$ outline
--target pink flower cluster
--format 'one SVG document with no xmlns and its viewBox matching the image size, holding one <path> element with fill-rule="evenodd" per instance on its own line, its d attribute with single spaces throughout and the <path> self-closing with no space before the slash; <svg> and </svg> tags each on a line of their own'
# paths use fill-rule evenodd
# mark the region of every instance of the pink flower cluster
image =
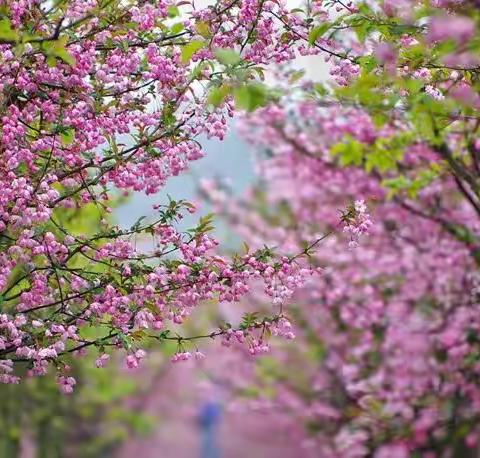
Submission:
<svg viewBox="0 0 480 458">
<path fill-rule="evenodd" d="M 370 216 L 367 212 L 367 208 L 364 200 L 356 200 L 354 204 L 343 217 L 344 225 L 343 231 L 349 235 L 351 239 L 348 245 L 352 248 L 359 246 L 359 240 L 361 235 L 367 234 L 372 223 Z"/>
</svg>

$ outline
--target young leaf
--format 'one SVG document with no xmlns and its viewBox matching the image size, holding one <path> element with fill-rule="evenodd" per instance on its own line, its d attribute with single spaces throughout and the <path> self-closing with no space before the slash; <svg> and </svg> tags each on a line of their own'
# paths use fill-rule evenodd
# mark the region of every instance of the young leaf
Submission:
<svg viewBox="0 0 480 458">
<path fill-rule="evenodd" d="M 69 128 L 60 134 L 61 140 L 62 145 L 67 146 L 71 144 L 74 141 L 75 137 L 75 131 L 73 128 Z"/>
<path fill-rule="evenodd" d="M 195 28 L 199 35 L 200 35 L 205 38 L 209 38 L 211 35 L 210 27 L 208 23 L 204 21 L 199 21 L 195 23 Z"/>
<path fill-rule="evenodd" d="M 317 40 L 319 38 L 327 31 L 332 27 L 332 23 L 326 22 L 322 24 L 313 28 L 309 33 L 308 38 L 310 45 L 313 45 Z"/>
<path fill-rule="evenodd" d="M 260 83 L 256 82 L 243 85 L 235 89 L 234 94 L 236 106 L 251 112 L 267 103 L 267 91 L 266 86 Z"/>
<path fill-rule="evenodd" d="M 174 35 L 181 33 L 184 29 L 184 25 L 181 23 L 176 23 L 172 25 L 170 31 L 171 29 L 171 33 Z"/>
<path fill-rule="evenodd" d="M 179 16 L 179 10 L 177 6 L 173 5 L 172 5 L 167 8 L 168 15 L 171 19 L 172 18 Z"/>
<path fill-rule="evenodd" d="M 75 58 L 67 51 L 66 47 L 68 40 L 68 36 L 64 36 L 54 41 L 46 41 L 43 45 L 44 50 L 45 50 L 47 55 L 50 60 L 49 65 L 52 61 L 51 58 L 58 58 L 66 63 L 71 66 L 75 64 Z"/>
<path fill-rule="evenodd" d="M 223 85 L 219 87 L 214 87 L 210 92 L 208 96 L 208 102 L 214 106 L 216 107 L 222 104 L 225 99 L 229 94 L 231 90 L 229 86 Z"/>
<path fill-rule="evenodd" d="M 11 26 L 10 20 L 7 18 L 3 18 L 0 22 L 0 42 L 1 40 L 8 41 L 17 41 L 18 39 L 18 34 Z"/>
<path fill-rule="evenodd" d="M 293 84 L 294 83 L 298 81 L 305 75 L 305 71 L 303 70 L 299 70 L 292 72 L 289 76 L 289 83 Z"/>
<path fill-rule="evenodd" d="M 205 46 L 205 42 L 196 40 L 190 42 L 182 48 L 181 57 L 182 63 L 187 64 L 195 53 L 199 50 Z"/>
<path fill-rule="evenodd" d="M 240 56 L 235 50 L 231 49 L 220 48 L 215 50 L 215 55 L 219 62 L 226 66 L 236 65 L 237 64 L 241 61 L 241 57 Z"/>
</svg>

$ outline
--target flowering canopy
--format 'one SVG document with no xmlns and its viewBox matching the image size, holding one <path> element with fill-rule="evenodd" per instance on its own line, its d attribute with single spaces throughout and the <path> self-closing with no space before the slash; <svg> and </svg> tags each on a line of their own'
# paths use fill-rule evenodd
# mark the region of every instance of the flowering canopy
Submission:
<svg viewBox="0 0 480 458">
<path fill-rule="evenodd" d="M 154 221 L 142 219 L 125 231 L 113 224 L 108 216 L 117 191 L 155 193 L 164 186 L 168 178 L 185 170 L 189 162 L 204 156 L 198 136 L 223 138 L 234 107 L 252 110 L 277 96 L 261 82 L 265 65 L 270 62 L 282 63 L 307 50 L 308 22 L 276 1 L 223 1 L 198 9 L 193 2 L 85 0 L 69 1 L 7 0 L 0 3 L 0 57 L 2 120 L 1 132 L 0 261 L 0 379 L 4 382 L 17 382 L 22 371 L 13 372 L 17 363 L 32 375 L 44 375 L 50 362 L 56 362 L 61 389 L 69 394 L 77 381 L 68 374 L 67 353 L 81 354 L 87 347 L 96 346 L 101 351 L 96 366 L 103 367 L 109 358 L 104 349 L 111 345 L 127 349 L 127 366 L 136 367 L 145 354 L 141 347 L 147 338 L 177 340 L 180 349 L 174 360 L 189 358 L 188 340 L 171 335 L 167 323 L 181 324 L 195 306 L 205 299 L 235 302 L 247 291 L 250 278 L 263 278 L 268 292 L 277 304 L 284 301 L 309 272 L 296 258 L 277 258 L 267 248 L 230 260 L 215 254 L 216 241 L 210 236 L 211 216 L 203 217 L 197 227 L 182 234 L 174 227 L 184 212 L 196 210 L 186 201 L 156 204 Z M 249 327 L 277 327 L 276 321 L 244 324 L 236 333 L 247 338 Z M 100 229 L 87 230 L 81 223 L 90 217 L 98 221 Z M 206 338 L 233 332 L 222 328 Z"/>
</svg>

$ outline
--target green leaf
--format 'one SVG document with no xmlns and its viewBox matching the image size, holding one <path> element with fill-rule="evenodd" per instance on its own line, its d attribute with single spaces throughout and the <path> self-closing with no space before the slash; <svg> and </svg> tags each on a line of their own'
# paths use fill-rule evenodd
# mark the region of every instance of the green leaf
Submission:
<svg viewBox="0 0 480 458">
<path fill-rule="evenodd" d="M 403 48 L 401 51 L 401 57 L 408 62 L 408 66 L 412 69 L 418 68 L 422 66 L 426 57 L 427 52 L 427 48 L 422 45 L 414 45 L 414 46 Z"/>
<path fill-rule="evenodd" d="M 342 165 L 361 165 L 365 154 L 365 145 L 355 140 L 351 140 L 346 142 L 335 145 L 331 148 L 331 155 L 339 155 Z"/>
<path fill-rule="evenodd" d="M 367 72 L 368 73 L 374 69 L 378 64 L 377 60 L 376 59 L 373 55 L 366 55 L 368 56 L 363 56 L 358 59 L 358 61 L 362 68 L 366 70 Z"/>
<path fill-rule="evenodd" d="M 199 223 L 196 228 L 190 230 L 190 232 L 192 232 L 198 235 L 198 234 L 202 234 L 214 230 L 213 222 L 214 218 L 215 215 L 213 213 L 209 213 L 199 219 Z"/>
<path fill-rule="evenodd" d="M 365 168 L 367 172 L 369 172 L 376 169 L 382 172 L 396 169 L 396 164 L 395 157 L 392 151 L 386 149 L 378 148 L 374 148 L 367 156 L 365 164 Z"/>
<path fill-rule="evenodd" d="M 322 24 L 313 28 L 309 33 L 308 38 L 308 42 L 312 45 L 327 31 L 333 26 L 330 22 L 326 22 Z"/>
<path fill-rule="evenodd" d="M 199 21 L 195 23 L 195 28 L 199 35 L 200 35 L 205 38 L 209 38 L 211 36 L 210 27 L 208 23 L 204 21 Z"/>
<path fill-rule="evenodd" d="M 3 18 L 5 19 L 0 20 L 0 40 L 9 41 L 18 41 L 19 37 L 17 32 L 12 28 L 10 20 L 7 18 Z"/>
<path fill-rule="evenodd" d="M 179 16 L 180 13 L 178 7 L 174 5 L 172 5 L 167 8 L 167 12 L 169 17 L 172 18 Z"/>
<path fill-rule="evenodd" d="M 248 312 L 243 315 L 242 320 L 240 327 L 240 329 L 247 329 L 256 323 L 256 322 L 258 318 L 258 312 L 248 313 Z"/>
<path fill-rule="evenodd" d="M 162 114 L 162 121 L 165 126 L 170 126 L 174 125 L 176 121 L 175 112 L 175 105 L 171 102 L 167 102 L 164 106 Z"/>
<path fill-rule="evenodd" d="M 385 125 L 390 119 L 390 117 L 388 112 L 377 112 L 372 115 L 372 118 L 376 127 L 379 128 Z"/>
<path fill-rule="evenodd" d="M 260 107 L 266 105 L 268 100 L 267 93 L 267 89 L 265 85 L 261 83 L 256 82 L 243 85 L 235 89 L 234 93 L 235 101 L 237 107 L 251 112 Z"/>
<path fill-rule="evenodd" d="M 230 94 L 231 90 L 230 86 L 223 85 L 219 87 L 214 87 L 210 92 L 208 96 L 208 102 L 214 106 L 216 107 L 222 104 L 226 97 Z"/>
<path fill-rule="evenodd" d="M 412 123 L 419 136 L 423 137 L 425 139 L 432 141 L 436 138 L 434 126 L 432 120 L 432 116 L 425 110 L 420 106 L 414 106 L 412 109 L 410 114 Z"/>
<path fill-rule="evenodd" d="M 189 62 L 194 54 L 199 50 L 204 47 L 205 47 L 205 42 L 196 40 L 190 42 L 182 48 L 181 57 L 182 62 L 185 64 Z"/>
<path fill-rule="evenodd" d="M 75 58 L 67 51 L 66 47 L 68 40 L 68 36 L 63 36 L 57 40 L 51 41 L 47 41 L 43 43 L 43 47 L 48 57 L 47 62 L 50 65 L 52 62 L 52 58 L 58 58 L 66 63 L 71 66 L 75 64 Z"/>
<path fill-rule="evenodd" d="M 320 96 L 325 96 L 328 92 L 328 91 L 324 85 L 320 83 L 315 83 L 314 85 L 314 89 L 316 93 Z"/>
<path fill-rule="evenodd" d="M 382 181 L 382 185 L 390 190 L 388 197 L 390 198 L 397 194 L 403 190 L 408 190 L 412 184 L 411 180 L 401 174 L 400 176 L 393 178 L 386 179 Z"/>
<path fill-rule="evenodd" d="M 396 36 L 402 36 L 406 34 L 410 34 L 411 35 L 417 33 L 419 31 L 418 27 L 407 24 L 390 24 L 389 27 L 391 33 Z"/>
<path fill-rule="evenodd" d="M 235 50 L 231 49 L 219 48 L 215 50 L 215 55 L 219 62 L 226 66 L 230 66 L 238 64 L 241 60 L 241 57 Z"/>
<path fill-rule="evenodd" d="M 67 146 L 71 144 L 74 141 L 75 137 L 75 131 L 73 128 L 69 128 L 60 134 L 61 140 L 62 145 Z"/>
<path fill-rule="evenodd" d="M 184 30 L 184 26 L 183 23 L 176 23 L 172 25 L 170 30 L 173 35 L 175 35 L 183 31 Z"/>
<path fill-rule="evenodd" d="M 305 75 L 305 71 L 303 70 L 299 70 L 292 72 L 289 76 L 288 82 L 292 84 L 298 81 Z"/>
<path fill-rule="evenodd" d="M 358 39 L 361 43 L 364 43 L 366 39 L 369 34 L 374 28 L 373 24 L 372 24 L 368 21 L 363 21 L 361 22 L 356 24 L 355 32 L 356 32 Z"/>
</svg>

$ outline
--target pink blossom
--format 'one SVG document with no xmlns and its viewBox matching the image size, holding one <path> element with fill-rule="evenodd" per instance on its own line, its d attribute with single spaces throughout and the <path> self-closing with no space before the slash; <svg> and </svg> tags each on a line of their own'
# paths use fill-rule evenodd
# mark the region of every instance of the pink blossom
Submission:
<svg viewBox="0 0 480 458">
<path fill-rule="evenodd" d="M 472 39 L 476 30 L 474 21 L 468 17 L 455 15 L 448 16 L 442 16 L 434 17 L 430 22 L 427 34 L 427 42 L 432 43 L 440 41 L 453 40 L 460 44 L 465 43 Z"/>
</svg>

